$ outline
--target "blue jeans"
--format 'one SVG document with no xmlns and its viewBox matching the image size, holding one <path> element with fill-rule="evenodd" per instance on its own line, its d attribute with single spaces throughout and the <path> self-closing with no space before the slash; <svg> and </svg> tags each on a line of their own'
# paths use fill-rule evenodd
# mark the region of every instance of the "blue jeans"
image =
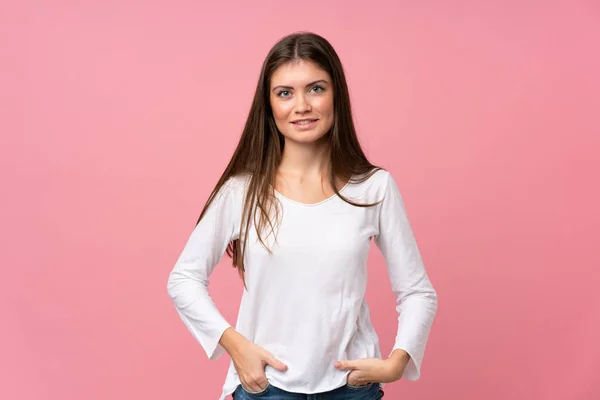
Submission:
<svg viewBox="0 0 600 400">
<path fill-rule="evenodd" d="M 260 400 L 264 399 L 269 400 L 381 400 L 384 394 L 380 388 L 378 383 L 372 383 L 361 386 L 354 386 L 347 384 L 331 391 L 313 394 L 307 394 L 288 392 L 278 388 L 268 383 L 267 387 L 259 392 L 252 392 L 247 390 L 239 384 L 232 396 L 234 400 Z"/>
</svg>

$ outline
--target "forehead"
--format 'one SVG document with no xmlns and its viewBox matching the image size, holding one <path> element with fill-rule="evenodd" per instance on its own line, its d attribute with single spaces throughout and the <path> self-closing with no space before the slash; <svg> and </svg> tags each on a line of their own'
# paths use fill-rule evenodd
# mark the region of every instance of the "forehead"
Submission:
<svg viewBox="0 0 600 400">
<path fill-rule="evenodd" d="M 300 60 L 283 64 L 275 70 L 271 78 L 271 88 L 278 85 L 295 86 L 303 86 L 314 81 L 323 79 L 331 82 L 329 74 L 315 63 L 308 60 Z"/>
</svg>

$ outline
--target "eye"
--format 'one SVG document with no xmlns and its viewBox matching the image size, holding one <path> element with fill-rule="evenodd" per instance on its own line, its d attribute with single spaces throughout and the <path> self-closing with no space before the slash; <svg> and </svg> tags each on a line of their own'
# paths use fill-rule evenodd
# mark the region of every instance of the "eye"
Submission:
<svg viewBox="0 0 600 400">
<path fill-rule="evenodd" d="M 289 91 L 285 90 L 283 90 L 279 92 L 276 94 L 280 97 L 287 97 L 287 95 L 281 95 L 284 94 L 289 94 Z"/>
<path fill-rule="evenodd" d="M 317 90 L 316 91 L 316 92 L 320 92 L 324 91 L 324 88 L 322 86 L 316 85 L 311 88 L 313 89 L 319 89 Z"/>
</svg>

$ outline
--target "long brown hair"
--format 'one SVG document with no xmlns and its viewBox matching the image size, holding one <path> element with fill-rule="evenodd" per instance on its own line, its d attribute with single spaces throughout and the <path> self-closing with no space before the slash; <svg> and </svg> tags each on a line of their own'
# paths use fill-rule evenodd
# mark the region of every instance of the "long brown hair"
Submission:
<svg viewBox="0 0 600 400">
<path fill-rule="evenodd" d="M 279 216 L 278 203 L 274 193 L 274 182 L 284 147 L 284 137 L 277 129 L 273 116 L 269 98 L 271 78 L 275 70 L 283 64 L 300 60 L 310 60 L 329 73 L 332 80 L 334 100 L 334 120 L 331 130 L 326 134 L 330 147 L 330 168 L 329 181 L 336 195 L 348 203 L 360 207 L 369 207 L 380 203 L 364 204 L 356 203 L 343 196 L 337 189 L 335 178 L 353 183 L 363 182 L 380 169 L 368 161 L 359 143 L 354 126 L 347 83 L 341 62 L 333 47 L 325 38 L 311 32 L 297 32 L 284 37 L 277 42 L 269 52 L 263 64 L 253 100 L 239 143 L 227 167 L 213 190 L 198 219 L 198 224 L 211 203 L 223 185 L 231 178 L 240 174 L 250 174 L 242 215 L 240 232 L 244 232 L 243 246 L 238 239 L 228 244 L 227 251 L 245 284 L 244 273 L 244 254 L 246 246 L 251 218 L 254 218 L 259 240 L 270 251 L 265 244 L 262 232 L 267 224 L 273 234 L 276 222 L 270 219 L 272 208 L 275 204 L 276 220 Z"/>
</svg>

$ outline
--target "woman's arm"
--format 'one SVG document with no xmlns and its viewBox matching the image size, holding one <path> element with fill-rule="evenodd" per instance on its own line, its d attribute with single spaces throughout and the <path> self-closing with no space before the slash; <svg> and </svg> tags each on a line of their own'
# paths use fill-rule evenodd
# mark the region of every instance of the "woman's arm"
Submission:
<svg viewBox="0 0 600 400">
<path fill-rule="evenodd" d="M 379 233 L 375 237 L 375 241 L 385 258 L 392 288 L 396 298 L 396 309 L 398 313 L 398 329 L 393 348 L 388 359 L 393 359 L 403 370 L 405 377 L 410 380 L 417 380 L 420 376 L 420 370 L 429 334 L 438 307 L 437 294 L 430 281 L 426 271 L 405 210 L 404 202 L 396 183 L 390 173 L 386 172 L 387 176 L 383 202 L 380 206 L 379 225 Z"/>
<path fill-rule="evenodd" d="M 219 344 L 223 332 L 231 326 L 218 310 L 211 298 L 208 290 L 209 276 L 223 255 L 229 243 L 238 237 L 237 231 L 239 218 L 240 208 L 233 183 L 229 180 L 221 188 L 208 208 L 204 216 L 193 230 L 185 246 L 169 276 L 167 287 L 167 291 L 173 302 L 178 313 L 186 326 L 205 351 L 208 357 L 212 360 L 219 358 L 226 350 Z"/>
</svg>

